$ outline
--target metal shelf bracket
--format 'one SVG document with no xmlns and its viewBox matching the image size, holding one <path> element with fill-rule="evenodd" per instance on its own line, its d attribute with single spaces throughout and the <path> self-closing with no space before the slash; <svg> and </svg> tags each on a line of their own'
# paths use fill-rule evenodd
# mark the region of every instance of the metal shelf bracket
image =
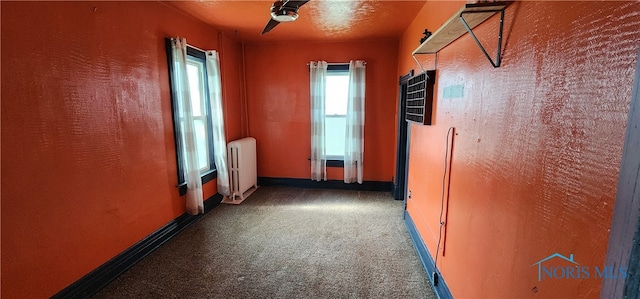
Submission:
<svg viewBox="0 0 640 299">
<path fill-rule="evenodd" d="M 423 67 L 421 62 L 417 59 L 416 54 L 412 54 L 412 57 L 421 70 L 421 72 L 426 72 L 427 70 Z M 437 68 L 438 52 L 435 53 L 420 53 L 423 54 L 432 54 L 434 58 L 434 65 L 433 69 L 429 69 L 432 70 L 438 69 Z"/>
<path fill-rule="evenodd" d="M 501 57 L 503 29 L 504 17 L 504 8 L 499 10 L 495 10 L 495 12 L 500 12 L 500 19 L 499 26 L 498 41 L 496 59 L 494 60 L 491 58 L 472 30 L 469 25 L 464 18 L 464 14 L 471 14 L 475 12 L 473 11 L 462 12 L 459 17 L 460 20 L 464 26 L 475 42 L 492 65 L 495 69 L 501 65 Z"/>
</svg>

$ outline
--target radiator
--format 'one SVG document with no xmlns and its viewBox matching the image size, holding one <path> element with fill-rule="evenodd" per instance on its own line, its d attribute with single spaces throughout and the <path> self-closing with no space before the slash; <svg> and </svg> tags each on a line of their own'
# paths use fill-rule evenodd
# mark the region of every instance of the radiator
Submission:
<svg viewBox="0 0 640 299">
<path fill-rule="evenodd" d="M 237 204 L 243 202 L 245 198 L 249 196 L 258 188 L 257 181 L 256 145 L 255 138 L 249 137 L 237 140 L 228 143 L 227 147 L 228 153 L 228 162 L 230 186 L 230 196 L 224 199 L 222 203 Z"/>
</svg>

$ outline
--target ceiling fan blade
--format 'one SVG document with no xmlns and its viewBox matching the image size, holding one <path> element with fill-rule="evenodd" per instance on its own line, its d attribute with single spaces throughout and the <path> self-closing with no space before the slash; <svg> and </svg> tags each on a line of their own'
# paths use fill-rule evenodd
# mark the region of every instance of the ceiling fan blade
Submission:
<svg viewBox="0 0 640 299">
<path fill-rule="evenodd" d="M 270 19 L 269 21 L 262 32 L 262 34 L 264 34 L 270 31 L 280 23 L 281 22 L 275 21 L 277 20 Z"/>
</svg>

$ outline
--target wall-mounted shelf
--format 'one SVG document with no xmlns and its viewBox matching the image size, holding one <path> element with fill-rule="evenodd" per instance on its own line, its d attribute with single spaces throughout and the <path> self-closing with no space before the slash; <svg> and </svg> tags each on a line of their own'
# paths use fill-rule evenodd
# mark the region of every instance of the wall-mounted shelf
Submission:
<svg viewBox="0 0 640 299">
<path fill-rule="evenodd" d="M 491 2 L 487 3 L 466 4 L 457 12 L 416 49 L 413 51 L 412 55 L 421 54 L 434 54 L 442 49 L 463 35 L 468 32 L 494 67 L 500 66 L 500 60 L 502 37 L 504 14 L 504 10 L 507 6 L 507 2 Z M 498 39 L 498 50 L 496 61 L 492 60 L 473 32 L 472 29 L 499 12 L 500 14 L 500 27 Z"/>
</svg>

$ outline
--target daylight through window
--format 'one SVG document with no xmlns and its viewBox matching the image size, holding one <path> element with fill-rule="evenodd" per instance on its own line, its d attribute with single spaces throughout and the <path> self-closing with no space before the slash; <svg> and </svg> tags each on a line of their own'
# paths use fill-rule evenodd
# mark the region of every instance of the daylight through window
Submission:
<svg viewBox="0 0 640 299">
<path fill-rule="evenodd" d="M 325 147 L 328 160 L 344 160 L 345 142 L 346 119 L 349 79 L 348 65 L 337 65 L 334 69 L 332 64 L 328 69 L 327 73 L 326 82 L 325 122 Z"/>
<path fill-rule="evenodd" d="M 195 128 L 196 144 L 198 155 L 198 166 L 201 172 L 209 170 L 211 163 L 209 155 L 210 151 L 209 138 L 209 128 L 206 110 L 207 104 L 205 100 L 206 98 L 205 83 L 205 68 L 204 63 L 201 62 L 189 57 L 187 61 L 187 75 L 189 83 L 191 105 L 193 114 Z"/>
</svg>

